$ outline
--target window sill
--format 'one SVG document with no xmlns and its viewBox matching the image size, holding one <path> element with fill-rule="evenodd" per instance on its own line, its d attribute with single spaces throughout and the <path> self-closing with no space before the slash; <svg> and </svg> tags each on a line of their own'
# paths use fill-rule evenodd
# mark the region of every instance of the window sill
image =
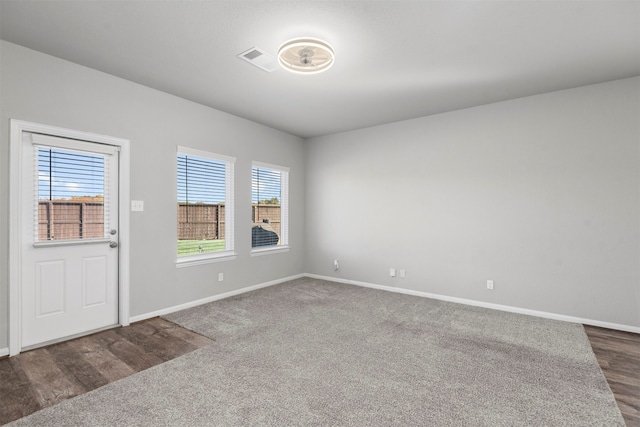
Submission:
<svg viewBox="0 0 640 427">
<path fill-rule="evenodd" d="M 113 239 L 109 238 L 91 238 L 87 239 L 80 239 L 58 240 L 53 240 L 34 242 L 33 247 L 37 248 L 44 247 L 63 246 L 74 245 L 101 244 L 108 243 Z"/>
<path fill-rule="evenodd" d="M 280 253 L 289 252 L 290 248 L 289 246 L 274 246 L 272 247 L 263 248 L 257 249 L 252 249 L 251 254 L 251 256 L 258 256 L 267 255 L 275 253 Z"/>
<path fill-rule="evenodd" d="M 196 265 L 208 264 L 218 262 L 236 260 L 237 254 L 233 252 L 226 252 L 222 254 L 211 254 L 197 255 L 177 258 L 176 263 L 176 268 L 181 268 L 188 267 Z"/>
</svg>

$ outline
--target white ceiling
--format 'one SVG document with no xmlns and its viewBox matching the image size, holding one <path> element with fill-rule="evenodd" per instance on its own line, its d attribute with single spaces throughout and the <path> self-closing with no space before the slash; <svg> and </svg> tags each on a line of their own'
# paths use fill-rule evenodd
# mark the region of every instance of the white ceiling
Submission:
<svg viewBox="0 0 640 427">
<path fill-rule="evenodd" d="M 0 0 L 0 38 L 5 40 L 105 72 L 306 138 L 444 112 L 508 99 L 640 75 L 640 1 L 302 1 L 298 0 L 150 1 L 28 1 Z M 332 44 L 336 53 L 336 65 L 322 75 L 298 76 L 281 69 L 268 74 L 235 56 L 254 46 L 274 54 L 283 42 L 298 36 L 319 37 Z"/>
</svg>

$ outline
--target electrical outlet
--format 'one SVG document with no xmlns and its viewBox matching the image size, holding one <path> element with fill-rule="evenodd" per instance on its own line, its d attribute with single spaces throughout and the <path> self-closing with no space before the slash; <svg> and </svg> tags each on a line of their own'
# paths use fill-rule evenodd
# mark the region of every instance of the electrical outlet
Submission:
<svg viewBox="0 0 640 427">
<path fill-rule="evenodd" d="M 219 273 L 218 276 L 218 281 L 221 282 L 224 280 L 224 276 L 223 273 Z"/>
<path fill-rule="evenodd" d="M 487 280 L 486 284 L 487 288 L 487 289 L 492 290 L 494 289 L 494 281 L 492 280 Z"/>
<path fill-rule="evenodd" d="M 390 268 L 389 273 L 390 277 L 396 277 L 396 269 L 394 268 Z"/>
<path fill-rule="evenodd" d="M 335 259 L 334 262 L 334 271 L 338 271 L 339 269 L 339 263 L 337 259 Z"/>
<path fill-rule="evenodd" d="M 405 278 L 406 276 L 406 274 L 405 269 L 400 269 L 399 272 L 399 277 L 401 278 Z"/>
<path fill-rule="evenodd" d="M 140 211 L 138 212 L 144 211 L 144 201 L 136 200 L 131 200 L 131 211 Z"/>
</svg>

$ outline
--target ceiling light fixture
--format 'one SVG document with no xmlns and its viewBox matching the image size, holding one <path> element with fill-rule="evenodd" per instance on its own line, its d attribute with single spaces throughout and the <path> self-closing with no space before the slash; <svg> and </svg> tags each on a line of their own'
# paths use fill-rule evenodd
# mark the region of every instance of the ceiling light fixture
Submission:
<svg viewBox="0 0 640 427">
<path fill-rule="evenodd" d="M 295 73 L 304 74 L 316 74 L 328 70 L 334 63 L 335 55 L 332 47 L 327 43 L 321 40 L 310 38 L 297 38 L 286 42 L 278 49 L 278 60 L 281 66 L 287 70 Z"/>
</svg>

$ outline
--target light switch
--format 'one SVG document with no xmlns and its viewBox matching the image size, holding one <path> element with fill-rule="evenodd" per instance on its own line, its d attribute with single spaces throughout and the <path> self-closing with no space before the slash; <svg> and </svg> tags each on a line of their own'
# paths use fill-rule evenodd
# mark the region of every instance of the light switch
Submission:
<svg viewBox="0 0 640 427">
<path fill-rule="evenodd" d="M 131 203 L 131 211 L 144 211 L 144 202 L 139 200 L 132 200 Z"/>
</svg>

